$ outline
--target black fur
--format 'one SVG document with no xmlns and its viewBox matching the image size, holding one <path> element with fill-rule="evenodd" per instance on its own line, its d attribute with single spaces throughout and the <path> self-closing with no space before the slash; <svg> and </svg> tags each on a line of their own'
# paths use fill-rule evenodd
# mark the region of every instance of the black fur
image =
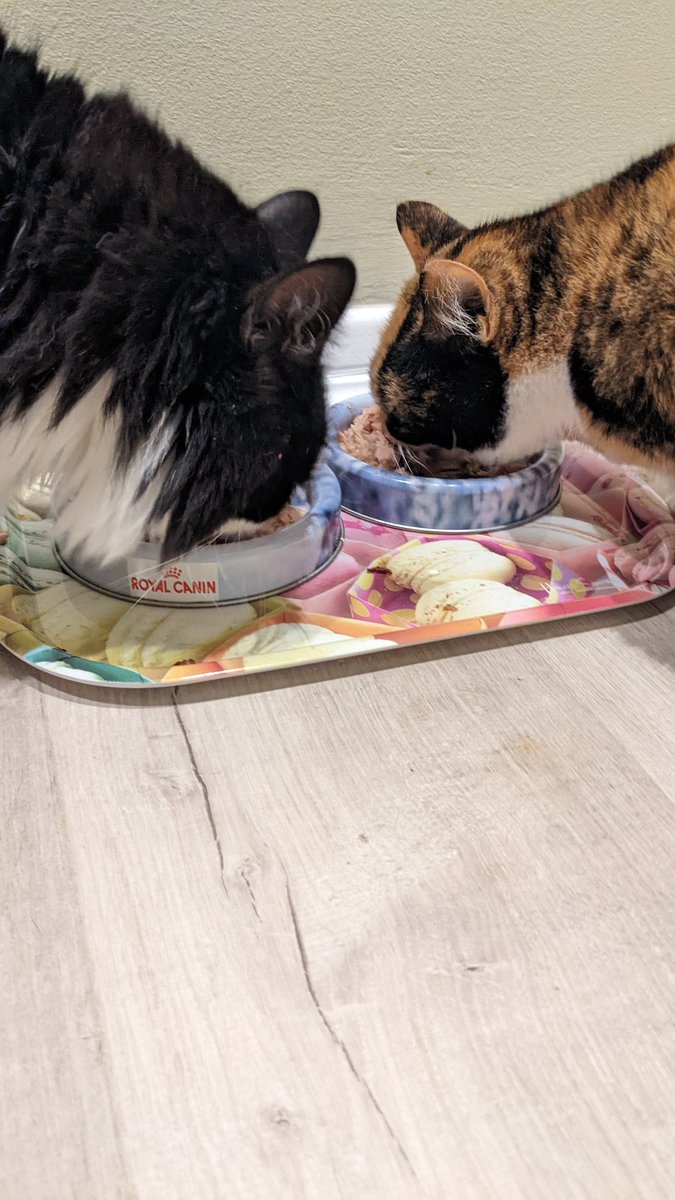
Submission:
<svg viewBox="0 0 675 1200">
<path fill-rule="evenodd" d="M 630 394 L 630 403 L 618 403 L 616 399 L 603 394 L 598 386 L 592 368 L 577 344 L 569 356 L 570 377 L 575 396 L 580 405 L 589 412 L 609 436 L 625 436 L 627 432 L 636 448 L 647 455 L 659 452 L 664 445 L 675 444 L 675 423 L 656 408 L 645 393 L 645 381 L 643 377 L 631 381 Z M 670 364 L 663 364 L 668 370 Z"/>
<path fill-rule="evenodd" d="M 339 259 L 302 267 L 320 218 L 317 201 L 310 193 L 288 193 L 253 209 L 242 203 L 227 185 L 203 168 L 184 146 L 173 142 L 123 95 L 86 97 L 77 80 L 42 72 L 33 55 L 8 48 L 0 61 L 0 422 L 19 418 L 59 372 L 63 380 L 52 421 L 56 426 L 106 371 L 113 373 L 106 411 L 119 419 L 118 466 L 121 471 L 152 442 L 162 421 L 173 430 L 154 518 L 169 517 L 165 554 L 178 555 L 210 536 L 229 518 L 261 520 L 274 516 L 313 469 L 326 433 L 320 352 L 351 295 L 355 277 L 350 261 Z M 155 470 L 142 480 L 141 491 L 150 484 Z"/>
<path fill-rule="evenodd" d="M 395 439 L 412 446 L 431 443 L 447 449 L 461 448 L 469 452 L 496 443 L 503 432 L 506 380 L 494 348 L 463 337 L 446 336 L 444 340 L 427 336 L 424 323 L 420 324 L 420 313 L 424 299 L 418 293 L 396 338 L 388 350 L 375 381 L 375 389 L 384 411 L 388 430 Z M 392 407 L 388 386 L 394 383 L 397 401 Z"/>
<path fill-rule="evenodd" d="M 654 173 L 660 169 L 669 159 L 669 147 L 663 147 L 650 155 L 646 156 L 632 164 L 609 181 L 608 198 L 612 200 L 617 192 L 621 192 L 627 181 L 642 185 Z"/>
<path fill-rule="evenodd" d="M 532 252 L 530 260 L 529 305 L 532 323 L 532 335 L 536 334 L 539 326 L 544 324 L 558 308 L 564 292 L 565 266 L 562 257 L 560 243 L 560 224 L 555 212 L 548 212 L 533 232 L 532 243 Z"/>
</svg>

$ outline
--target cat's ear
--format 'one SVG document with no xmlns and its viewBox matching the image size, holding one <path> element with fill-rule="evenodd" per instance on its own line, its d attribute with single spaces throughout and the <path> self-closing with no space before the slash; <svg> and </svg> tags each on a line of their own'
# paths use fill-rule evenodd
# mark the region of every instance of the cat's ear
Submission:
<svg viewBox="0 0 675 1200">
<path fill-rule="evenodd" d="M 487 342 L 495 336 L 498 322 L 498 313 L 493 295 L 480 274 L 461 262 L 439 258 L 432 258 L 427 261 L 422 274 L 422 287 L 425 305 L 425 331 L 432 337 L 465 336 Z"/>
<path fill-rule="evenodd" d="M 398 205 L 396 212 L 397 227 L 409 251 L 418 272 L 422 270 L 427 260 L 442 247 L 466 231 L 465 227 L 432 204 L 420 201 L 408 201 Z"/>
<path fill-rule="evenodd" d="M 289 271 L 300 265 L 305 259 L 318 229 L 320 218 L 320 209 L 318 201 L 313 193 L 305 191 L 288 191 L 277 195 L 260 204 L 255 210 L 258 218 L 266 229 L 276 254 L 280 270 Z"/>
<path fill-rule="evenodd" d="M 351 297 L 355 286 L 356 272 L 352 262 L 346 258 L 316 260 L 275 283 L 271 290 L 260 295 L 243 319 L 242 330 L 246 345 L 254 352 L 275 348 L 288 357 L 297 360 L 317 359 Z"/>
</svg>

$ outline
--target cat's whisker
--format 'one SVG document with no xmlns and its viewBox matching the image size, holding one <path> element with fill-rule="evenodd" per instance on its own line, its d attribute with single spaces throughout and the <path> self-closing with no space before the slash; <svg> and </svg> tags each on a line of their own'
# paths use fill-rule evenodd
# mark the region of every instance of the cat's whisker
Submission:
<svg viewBox="0 0 675 1200">
<path fill-rule="evenodd" d="M 421 468 L 424 473 L 428 474 L 428 467 L 418 455 L 408 446 L 407 451 L 409 462 L 416 464 Z"/>
<path fill-rule="evenodd" d="M 397 452 L 402 463 L 405 471 L 410 474 L 414 473 L 411 469 L 408 453 L 401 443 L 397 443 Z"/>
</svg>

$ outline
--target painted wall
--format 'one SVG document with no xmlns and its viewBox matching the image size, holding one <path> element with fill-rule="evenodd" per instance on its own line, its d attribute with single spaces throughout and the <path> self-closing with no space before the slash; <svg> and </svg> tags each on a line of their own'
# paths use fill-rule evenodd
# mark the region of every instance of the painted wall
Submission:
<svg viewBox="0 0 675 1200">
<path fill-rule="evenodd" d="M 435 201 L 467 222 L 537 206 L 605 175 L 675 137 L 675 3 L 671 0 L 477 0 L 467 3 L 418 0 L 169 0 L 4 0 L 3 19 L 10 32 L 41 43 L 46 58 L 56 66 L 75 66 L 93 87 L 127 88 L 252 203 L 283 187 L 306 186 L 318 192 L 325 217 L 318 252 L 350 252 L 359 266 L 361 299 L 389 300 L 407 271 L 407 258 L 394 227 L 394 207 L 399 199 L 418 198 Z"/>
</svg>

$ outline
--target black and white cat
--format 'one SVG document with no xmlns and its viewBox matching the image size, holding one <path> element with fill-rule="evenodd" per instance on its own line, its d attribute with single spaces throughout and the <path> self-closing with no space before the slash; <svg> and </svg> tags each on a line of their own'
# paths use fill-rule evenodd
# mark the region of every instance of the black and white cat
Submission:
<svg viewBox="0 0 675 1200">
<path fill-rule="evenodd" d="M 319 204 L 310 192 L 286 192 L 251 210 L 181 145 L 173 142 L 123 95 L 87 97 L 76 78 L 46 74 L 33 55 L 8 47 L 2 38 L 0 65 L 0 507 L 26 477 L 55 473 L 59 540 L 63 546 L 79 544 L 104 561 L 128 552 L 151 526 L 160 532 L 166 557 L 181 554 L 212 535 L 273 517 L 311 472 L 325 438 L 325 407 L 320 354 L 351 296 L 356 278 L 352 263 L 344 258 L 304 261 L 319 224 Z"/>
</svg>

